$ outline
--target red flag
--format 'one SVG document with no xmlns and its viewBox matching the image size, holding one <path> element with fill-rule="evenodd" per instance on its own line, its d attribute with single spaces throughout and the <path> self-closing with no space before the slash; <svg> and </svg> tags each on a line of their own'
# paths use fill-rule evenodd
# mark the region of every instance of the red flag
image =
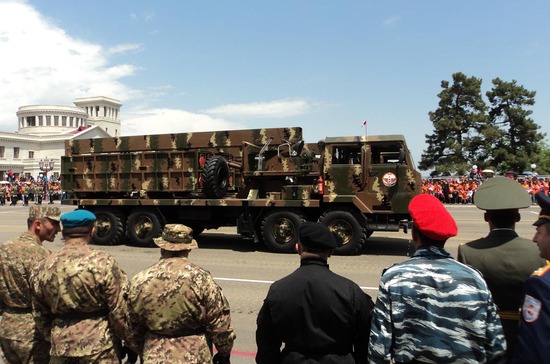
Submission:
<svg viewBox="0 0 550 364">
<path fill-rule="evenodd" d="M 364 128 L 367 124 L 367 120 L 366 120 L 364 121 L 363 121 L 362 125 Z"/>
</svg>

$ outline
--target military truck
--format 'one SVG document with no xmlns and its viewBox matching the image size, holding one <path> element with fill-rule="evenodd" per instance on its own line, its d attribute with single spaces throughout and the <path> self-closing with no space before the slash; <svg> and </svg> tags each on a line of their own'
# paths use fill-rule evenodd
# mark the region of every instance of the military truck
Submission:
<svg viewBox="0 0 550 364">
<path fill-rule="evenodd" d="M 404 138 L 400 135 L 339 137 L 328 137 L 316 143 L 304 143 L 301 127 L 276 128 L 134 136 L 67 141 L 61 165 L 62 188 L 72 197 L 62 202 L 92 211 L 97 217 L 97 228 L 93 241 L 98 244 L 120 244 L 128 241 L 137 246 L 150 246 L 166 223 L 182 223 L 192 227 L 196 236 L 206 230 L 233 225 L 241 236 L 264 242 L 273 252 L 292 252 L 298 237 L 298 227 L 304 221 L 317 221 L 329 227 L 343 244 L 335 252 L 344 255 L 358 253 L 374 231 L 398 231 L 406 227 L 410 218 L 407 207 L 410 199 L 421 192 L 421 174 L 416 171 Z"/>
</svg>

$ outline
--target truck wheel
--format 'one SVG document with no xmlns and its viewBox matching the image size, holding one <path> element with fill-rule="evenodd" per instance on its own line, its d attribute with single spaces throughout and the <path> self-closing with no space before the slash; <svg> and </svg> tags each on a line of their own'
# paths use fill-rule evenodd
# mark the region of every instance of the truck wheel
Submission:
<svg viewBox="0 0 550 364">
<path fill-rule="evenodd" d="M 355 212 L 344 210 L 333 210 L 324 213 L 319 220 L 320 223 L 328 227 L 334 234 L 338 236 L 342 243 L 342 245 L 335 250 L 334 253 L 340 255 L 352 255 L 360 252 L 367 239 L 366 230 L 361 225 Z"/>
<path fill-rule="evenodd" d="M 204 191 L 207 198 L 223 198 L 227 193 L 229 182 L 229 168 L 227 162 L 223 156 L 211 156 L 206 162 L 204 168 Z"/>
<path fill-rule="evenodd" d="M 159 217 L 155 213 L 147 211 L 139 211 L 139 210 L 130 214 L 127 221 L 127 228 L 128 236 L 135 246 L 148 247 L 154 246 L 153 238 L 160 236 L 162 233 L 162 228 Z"/>
<path fill-rule="evenodd" d="M 99 245 L 117 245 L 121 244 L 124 236 L 124 216 L 118 211 L 97 210 L 92 212 L 96 215 L 96 230 L 93 237 L 92 242 Z"/>
<path fill-rule="evenodd" d="M 262 239 L 271 251 L 281 253 L 291 253 L 295 252 L 295 245 L 298 241 L 300 224 L 306 220 L 301 214 L 287 211 L 278 211 L 270 214 L 265 217 L 262 222 L 261 231 Z"/>
</svg>

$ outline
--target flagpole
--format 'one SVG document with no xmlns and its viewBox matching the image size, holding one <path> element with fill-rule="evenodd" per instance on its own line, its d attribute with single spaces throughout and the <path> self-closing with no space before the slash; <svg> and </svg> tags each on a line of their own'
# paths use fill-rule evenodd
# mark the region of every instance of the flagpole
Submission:
<svg viewBox="0 0 550 364">
<path fill-rule="evenodd" d="M 364 120 L 362 124 L 362 125 L 364 129 L 364 136 L 366 142 L 367 139 L 367 120 Z"/>
</svg>

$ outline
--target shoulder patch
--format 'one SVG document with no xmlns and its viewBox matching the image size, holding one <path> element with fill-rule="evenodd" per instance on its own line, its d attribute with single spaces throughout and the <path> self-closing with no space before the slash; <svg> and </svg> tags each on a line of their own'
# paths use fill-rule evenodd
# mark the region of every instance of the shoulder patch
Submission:
<svg viewBox="0 0 550 364">
<path fill-rule="evenodd" d="M 542 307 L 541 301 L 529 295 L 525 295 L 524 302 L 522 310 L 523 319 L 527 322 L 535 322 L 539 317 L 540 312 Z"/>
<path fill-rule="evenodd" d="M 542 276 L 544 275 L 550 271 L 550 265 L 547 264 L 547 265 L 536 270 L 532 275 L 533 276 Z"/>
</svg>

